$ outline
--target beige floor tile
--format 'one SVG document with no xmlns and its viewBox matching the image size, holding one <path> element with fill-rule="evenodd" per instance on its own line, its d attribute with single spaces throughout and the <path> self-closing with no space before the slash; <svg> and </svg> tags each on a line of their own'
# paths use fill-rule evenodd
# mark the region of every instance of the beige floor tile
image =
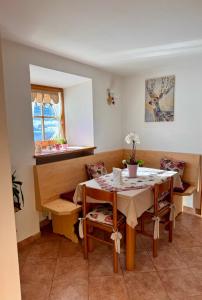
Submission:
<svg viewBox="0 0 202 300">
<path fill-rule="evenodd" d="M 81 277 L 88 277 L 88 261 L 86 260 L 82 257 L 72 256 L 74 257 L 59 257 L 57 261 L 55 270 L 54 279 L 62 275 L 66 274 L 70 276 L 72 276 L 72 274 Z"/>
<path fill-rule="evenodd" d="M 201 282 L 202 284 L 202 266 L 200 265 L 197 266 L 189 269 L 190 271 L 190 273 L 191 271 L 193 275 L 196 279 L 197 280 Z"/>
<path fill-rule="evenodd" d="M 201 218 L 198 216 L 190 214 L 184 213 L 182 214 L 177 218 L 176 223 L 178 223 L 178 222 L 182 225 L 183 225 L 190 231 L 195 228 L 200 227 L 202 228 L 202 218 Z"/>
<path fill-rule="evenodd" d="M 34 258 L 38 257 L 45 258 L 43 257 L 50 258 L 57 258 L 59 249 L 59 240 L 52 240 L 42 243 L 37 243 L 33 245 L 29 253 L 29 257 L 33 257 Z"/>
<path fill-rule="evenodd" d="M 176 249 L 172 248 L 173 249 L 169 248 L 167 249 L 165 248 L 158 250 L 158 256 L 154 258 L 151 252 L 151 256 L 153 261 L 153 263 L 157 271 L 164 270 L 169 270 L 181 268 L 186 268 L 187 266 L 183 260 L 178 253 Z"/>
<path fill-rule="evenodd" d="M 89 280 L 89 300 L 100 300 L 104 299 L 109 300 L 129 300 L 123 277 L 118 275 L 119 276 L 91 277 Z"/>
<path fill-rule="evenodd" d="M 99 242 L 98 243 L 95 241 L 93 249 L 90 253 L 89 251 L 89 257 L 97 256 L 98 254 L 104 256 L 112 256 L 113 252 L 113 247 L 111 246 L 106 245 Z M 120 250 L 124 251 L 126 250 L 122 249 Z"/>
<path fill-rule="evenodd" d="M 183 300 L 202 300 L 202 295 L 197 295 L 199 296 L 192 296 L 188 297 L 185 299 Z"/>
<path fill-rule="evenodd" d="M 201 227 L 198 227 L 194 228 L 191 232 L 190 230 L 191 235 L 196 242 L 200 243 L 201 248 L 202 246 L 202 229 Z"/>
<path fill-rule="evenodd" d="M 49 295 L 51 287 L 51 282 L 33 282 L 29 283 L 22 283 L 21 286 L 22 300 L 49 300 Z"/>
<path fill-rule="evenodd" d="M 59 277 L 59 278 L 53 280 L 52 286 L 50 294 L 49 300 L 88 300 L 88 279 L 86 278 L 77 277 L 73 276 L 72 278 L 70 274 L 64 274 L 64 275 Z"/>
<path fill-rule="evenodd" d="M 56 263 L 56 259 L 50 258 L 38 258 L 36 259 L 32 258 L 28 258 L 25 263 L 23 268 L 21 272 L 21 276 L 20 278 L 22 283 L 41 282 L 48 282 L 52 280 L 54 274 Z"/>
<path fill-rule="evenodd" d="M 89 260 L 84 260 L 81 243 L 75 244 L 63 237 L 52 233 L 49 231 L 43 233 L 41 238 L 36 241 L 31 245 L 27 246 L 19 250 L 19 256 L 22 296 L 22 300 L 94 300 L 99 299 L 114 300 L 114 299 L 133 300 L 202 300 L 202 219 L 188 214 L 183 214 L 177 218 L 174 233 L 173 243 L 168 243 L 168 234 L 161 225 L 160 232 L 160 239 L 158 245 L 158 258 L 152 258 L 152 239 L 139 234 L 137 235 L 136 248 L 136 269 L 131 272 L 125 271 L 125 248 L 121 247 L 121 253 L 119 257 L 121 267 L 118 274 L 113 274 L 113 248 L 99 243 L 95 243 L 94 251 L 89 254 Z"/>
<path fill-rule="evenodd" d="M 89 255 L 89 275 L 90 277 L 101 276 L 113 276 L 118 275 L 113 272 L 113 256 L 111 255 L 103 256 L 105 255 L 95 254 L 93 253 Z M 119 267 L 118 274 L 122 274 L 122 271 L 119 263 Z"/>
<path fill-rule="evenodd" d="M 182 300 L 186 299 L 186 297 L 198 295 L 202 292 L 202 286 L 200 282 L 195 279 L 193 275 L 188 268 L 184 269 L 172 270 L 161 271 L 160 270 L 159 275 L 169 296 L 171 300 Z"/>
<path fill-rule="evenodd" d="M 168 296 L 158 275 L 157 272 L 125 272 L 124 275 L 125 282 L 129 296 L 129 300 L 169 300 Z"/>
<path fill-rule="evenodd" d="M 202 246 L 201 242 L 193 237 L 189 231 L 176 230 L 173 236 L 173 242 L 176 248 L 180 249 L 182 248 L 186 248 L 193 247 Z"/>
<path fill-rule="evenodd" d="M 58 241 L 60 242 L 63 237 L 59 235 L 52 232 L 47 232 L 44 234 L 42 233 L 40 238 L 35 241 L 34 244 L 41 244 L 47 242 L 53 241 L 58 242 Z"/>
<path fill-rule="evenodd" d="M 19 265 L 20 271 L 21 271 L 25 263 L 28 256 L 29 256 L 30 248 L 31 250 L 31 245 L 28 245 L 20 249 L 18 249 L 18 255 Z"/>
<path fill-rule="evenodd" d="M 147 251 L 142 251 L 144 252 L 138 253 L 136 255 L 136 264 L 134 272 L 146 272 L 155 271 L 155 269 L 152 258 L 151 257 L 148 253 Z M 121 265 L 123 271 L 126 271 L 125 260 L 125 255 L 120 255 L 120 259 Z"/>
<path fill-rule="evenodd" d="M 200 265 L 202 268 L 202 247 L 194 247 L 190 248 L 182 248 L 177 250 L 179 254 L 182 258 L 185 263 L 186 263 L 188 267 L 196 267 Z"/>
<path fill-rule="evenodd" d="M 64 257 L 81 256 L 83 256 L 83 251 L 81 243 L 74 243 L 71 241 L 67 239 L 61 239 L 61 241 L 59 247 L 59 256 Z"/>
<path fill-rule="evenodd" d="M 150 249 L 150 248 L 152 244 L 151 243 L 151 239 L 139 233 L 139 234 L 136 235 L 136 252 L 148 251 L 146 250 Z"/>
<path fill-rule="evenodd" d="M 21 262 L 23 263 L 26 259 L 28 255 L 31 248 L 31 245 L 27 245 L 29 246 L 25 246 L 19 249 L 18 250 L 18 255 L 19 261 L 21 264 Z"/>
</svg>

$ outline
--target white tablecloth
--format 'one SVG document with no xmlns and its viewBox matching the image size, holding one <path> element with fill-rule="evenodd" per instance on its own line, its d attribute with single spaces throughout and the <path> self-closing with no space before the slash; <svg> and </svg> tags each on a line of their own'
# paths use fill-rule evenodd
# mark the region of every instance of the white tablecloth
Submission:
<svg viewBox="0 0 202 300">
<path fill-rule="evenodd" d="M 123 187 L 129 184 L 134 184 L 134 189 L 122 191 L 117 192 L 117 209 L 121 212 L 126 216 L 126 220 L 127 224 L 133 228 L 137 225 L 137 218 L 139 217 L 148 209 L 153 205 L 153 195 L 152 188 L 156 183 L 160 183 L 165 180 L 169 177 L 174 176 L 174 186 L 178 185 L 179 177 L 178 173 L 171 171 L 167 171 L 155 169 L 139 167 L 136 178 L 128 178 L 128 174 L 127 169 L 124 169 L 122 173 L 123 177 Z M 77 187 L 73 199 L 76 204 L 78 201 L 82 201 L 82 185 L 86 183 L 86 186 L 94 188 L 101 189 L 99 183 L 94 179 L 81 183 Z M 106 180 L 111 181 L 112 175 L 108 174 L 102 177 L 106 179 Z M 146 183 L 147 187 L 139 188 L 140 185 L 145 185 Z M 93 199 L 88 199 L 89 202 L 94 202 Z M 135 190 L 135 184 L 138 187 Z"/>
</svg>

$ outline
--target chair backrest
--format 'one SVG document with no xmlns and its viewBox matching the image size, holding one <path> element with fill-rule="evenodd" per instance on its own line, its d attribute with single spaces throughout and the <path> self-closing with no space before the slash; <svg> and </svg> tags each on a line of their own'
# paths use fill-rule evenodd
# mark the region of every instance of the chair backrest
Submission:
<svg viewBox="0 0 202 300">
<path fill-rule="evenodd" d="M 159 200 L 161 197 L 161 196 L 165 194 L 166 196 L 166 200 L 168 200 L 172 205 L 173 201 L 173 177 L 169 177 L 166 181 L 159 184 L 155 184 L 153 191 L 154 193 L 154 214 L 156 215 L 158 214 L 159 206 Z"/>
<path fill-rule="evenodd" d="M 82 196 L 83 194 L 83 211 L 84 217 L 86 216 L 87 212 L 87 197 L 93 198 L 93 200 L 101 201 L 108 202 L 112 205 L 113 211 L 113 226 L 114 230 L 117 230 L 117 194 L 115 191 L 111 192 L 93 188 L 89 187 L 88 187 L 84 184 L 82 187 L 83 191 Z"/>
</svg>

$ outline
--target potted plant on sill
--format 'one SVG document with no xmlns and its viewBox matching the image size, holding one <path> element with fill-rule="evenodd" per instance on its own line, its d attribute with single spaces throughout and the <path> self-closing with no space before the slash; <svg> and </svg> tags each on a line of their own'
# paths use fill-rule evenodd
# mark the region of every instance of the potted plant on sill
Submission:
<svg viewBox="0 0 202 300">
<path fill-rule="evenodd" d="M 123 160 L 122 163 L 127 166 L 129 175 L 129 177 L 136 177 L 137 175 L 137 171 L 138 165 L 142 165 L 143 163 L 143 161 L 141 160 L 136 160 L 136 144 L 140 144 L 140 140 L 138 135 L 136 133 L 130 132 L 125 138 L 125 142 L 128 144 L 132 144 L 132 147 L 131 154 L 127 160 Z"/>
<path fill-rule="evenodd" d="M 22 209 L 22 206 L 24 206 L 24 198 L 22 190 L 22 183 L 21 181 L 17 181 L 16 178 L 16 171 L 14 171 L 12 175 L 12 182 L 13 198 L 14 206 L 15 212 L 16 212 Z"/>
</svg>

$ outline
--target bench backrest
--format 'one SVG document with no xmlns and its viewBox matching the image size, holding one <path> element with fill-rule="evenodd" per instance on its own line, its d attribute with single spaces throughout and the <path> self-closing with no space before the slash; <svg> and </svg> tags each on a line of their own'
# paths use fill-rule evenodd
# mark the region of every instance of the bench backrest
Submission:
<svg viewBox="0 0 202 300">
<path fill-rule="evenodd" d="M 181 160 L 185 161 L 185 168 L 183 176 L 183 180 L 197 187 L 199 178 L 200 168 L 200 155 L 196 154 L 183 153 L 169 152 L 161 151 L 141 150 L 137 150 L 136 157 L 137 155 L 137 159 L 141 159 L 144 160 L 144 166 L 147 167 L 160 168 L 160 162 L 161 158 L 166 158 L 174 160 Z M 124 158 L 126 158 L 130 154 L 130 150 L 124 150 Z"/>
<path fill-rule="evenodd" d="M 111 151 L 98 153 L 93 155 L 51 163 L 34 166 L 35 191 L 36 203 L 36 207 L 38 210 L 42 210 L 41 205 L 58 198 L 61 193 L 64 193 L 75 189 L 78 183 L 83 182 L 87 180 L 85 164 L 90 164 L 102 160 L 104 162 L 108 172 L 111 172 L 113 167 L 122 167 L 122 160 L 127 158 L 131 151 L 124 149 Z M 194 154 L 159 151 L 141 150 L 137 150 L 137 159 L 143 159 L 145 168 L 146 167 L 160 168 L 160 158 L 167 158 L 177 160 L 184 160 L 186 164 L 183 176 L 183 179 L 190 184 L 197 187 L 201 179 L 200 174 L 200 155 Z M 197 206 L 201 205 L 199 204 L 200 199 L 199 198 Z M 200 187 L 198 191 L 199 192 L 201 191 Z"/>
<path fill-rule="evenodd" d="M 98 161 L 104 161 L 106 169 L 111 173 L 113 166 L 121 167 L 121 163 L 123 158 L 123 149 L 111 151 L 98 153 L 97 154 L 73 159 L 65 160 L 57 162 L 38 165 L 34 166 L 35 195 L 36 199 L 36 206 L 37 210 L 41 210 L 43 204 L 58 198 L 61 193 L 64 193 L 75 189 L 78 183 L 86 181 L 87 177 L 85 168 L 85 164 L 89 164 L 94 163 Z"/>
</svg>

